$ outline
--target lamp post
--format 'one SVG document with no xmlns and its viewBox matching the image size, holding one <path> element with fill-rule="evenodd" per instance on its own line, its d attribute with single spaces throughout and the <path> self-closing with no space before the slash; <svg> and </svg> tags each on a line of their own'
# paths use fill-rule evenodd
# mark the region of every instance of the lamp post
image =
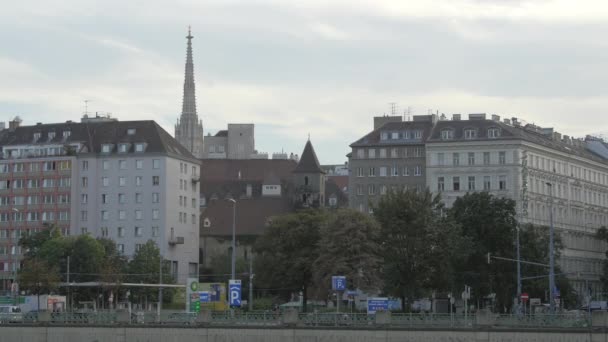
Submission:
<svg viewBox="0 0 608 342">
<path fill-rule="evenodd" d="M 236 218 L 236 200 L 230 198 L 226 200 L 232 203 L 233 207 L 233 215 L 232 238 L 232 242 L 231 263 L 231 279 L 233 280 L 235 279 L 235 275 L 236 249 L 236 224 L 235 226 Z"/>
<path fill-rule="evenodd" d="M 546 184 L 549 188 L 550 205 L 549 210 L 550 208 L 549 218 L 550 222 L 549 241 L 549 288 L 550 286 L 549 293 L 550 297 L 549 299 L 550 307 L 550 311 L 552 314 L 555 313 L 554 293 L 555 289 L 555 284 L 554 261 L 554 234 L 553 211 L 553 188 L 551 182 L 546 182 Z"/>
</svg>

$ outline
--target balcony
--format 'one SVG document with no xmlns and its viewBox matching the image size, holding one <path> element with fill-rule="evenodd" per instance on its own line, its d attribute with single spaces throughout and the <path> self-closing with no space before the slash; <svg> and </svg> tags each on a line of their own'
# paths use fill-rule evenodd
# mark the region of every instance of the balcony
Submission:
<svg viewBox="0 0 608 342">
<path fill-rule="evenodd" d="M 184 244 L 184 237 L 171 237 L 168 242 L 170 244 L 168 245 L 174 246 L 180 244 Z"/>
</svg>

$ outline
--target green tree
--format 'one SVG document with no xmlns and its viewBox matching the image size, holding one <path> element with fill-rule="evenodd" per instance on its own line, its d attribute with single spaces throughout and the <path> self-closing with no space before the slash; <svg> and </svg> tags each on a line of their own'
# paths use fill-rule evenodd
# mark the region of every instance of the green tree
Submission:
<svg viewBox="0 0 608 342">
<path fill-rule="evenodd" d="M 605 253 L 605 254 L 607 258 L 605 259 L 604 259 L 602 271 L 603 271 L 600 280 L 601 283 L 603 288 L 603 292 L 608 292 L 608 249 Z M 596 238 L 604 242 L 608 242 L 608 230 L 605 226 L 601 226 L 596 233 Z"/>
<path fill-rule="evenodd" d="M 377 205 L 373 207 L 374 215 L 381 227 L 380 237 L 383 259 L 383 274 L 385 289 L 388 294 L 402 299 L 404 310 L 407 302 L 424 295 L 428 295 L 432 291 L 449 291 L 454 281 L 453 272 L 454 264 L 464 260 L 468 254 L 467 239 L 463 237 L 459 226 L 442 217 L 443 206 L 439 196 L 433 196 L 429 191 L 401 190 L 396 192 L 392 191 L 381 197 Z"/>
<path fill-rule="evenodd" d="M 313 266 L 316 286 L 319 295 L 323 296 L 327 294 L 331 286 L 331 276 L 336 275 L 346 276 L 348 288 L 370 291 L 376 291 L 382 289 L 381 271 L 382 267 L 381 249 L 379 244 L 380 228 L 377 222 L 370 216 L 351 209 L 339 209 L 329 215 L 327 221 L 322 225 L 320 230 L 319 255 Z"/>
<path fill-rule="evenodd" d="M 132 260 L 128 263 L 129 276 L 127 277 L 128 282 L 150 284 L 158 284 L 160 279 L 160 273 L 161 257 L 159 249 L 154 241 L 148 240 L 134 255 Z M 158 289 L 152 288 L 136 288 L 130 292 L 135 299 L 143 300 L 146 297 L 154 300 L 158 300 Z M 171 275 L 168 263 L 163 260 L 162 267 L 162 282 L 168 284 L 174 283 L 174 279 Z M 170 302 L 174 291 L 168 289 L 163 289 L 163 302 Z"/>
<path fill-rule="evenodd" d="M 308 290 L 313 284 L 313 263 L 318 257 L 319 230 L 325 220 L 326 213 L 318 210 L 307 210 L 274 217 L 262 236 L 257 239 L 254 250 L 256 254 L 255 263 L 256 283 L 266 288 L 283 289 L 290 291 L 301 291 L 303 295 L 303 311 L 305 311 L 308 297 Z M 283 299 L 288 292 L 282 291 Z"/>
<path fill-rule="evenodd" d="M 23 263 L 23 267 L 19 270 L 18 279 L 21 289 L 37 294 L 50 293 L 56 289 L 60 281 L 59 268 L 55 265 L 50 265 L 44 260 L 26 258 Z"/>
</svg>

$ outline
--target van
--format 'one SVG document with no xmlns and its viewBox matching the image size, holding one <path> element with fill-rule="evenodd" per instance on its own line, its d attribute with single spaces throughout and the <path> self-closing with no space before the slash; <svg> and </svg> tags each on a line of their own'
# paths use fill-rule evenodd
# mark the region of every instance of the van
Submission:
<svg viewBox="0 0 608 342">
<path fill-rule="evenodd" d="M 0 323 L 5 323 L 22 322 L 23 318 L 21 310 L 19 306 L 3 305 L 4 306 L 0 306 Z"/>
</svg>

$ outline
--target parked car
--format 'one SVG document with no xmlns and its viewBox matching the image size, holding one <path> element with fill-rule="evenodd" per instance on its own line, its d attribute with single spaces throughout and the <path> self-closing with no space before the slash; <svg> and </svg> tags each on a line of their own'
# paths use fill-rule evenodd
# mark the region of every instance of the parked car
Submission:
<svg viewBox="0 0 608 342">
<path fill-rule="evenodd" d="M 11 323 L 22 322 L 23 320 L 23 315 L 19 306 L 5 305 L 4 306 L 0 306 L 0 322 L 3 323 Z"/>
</svg>

